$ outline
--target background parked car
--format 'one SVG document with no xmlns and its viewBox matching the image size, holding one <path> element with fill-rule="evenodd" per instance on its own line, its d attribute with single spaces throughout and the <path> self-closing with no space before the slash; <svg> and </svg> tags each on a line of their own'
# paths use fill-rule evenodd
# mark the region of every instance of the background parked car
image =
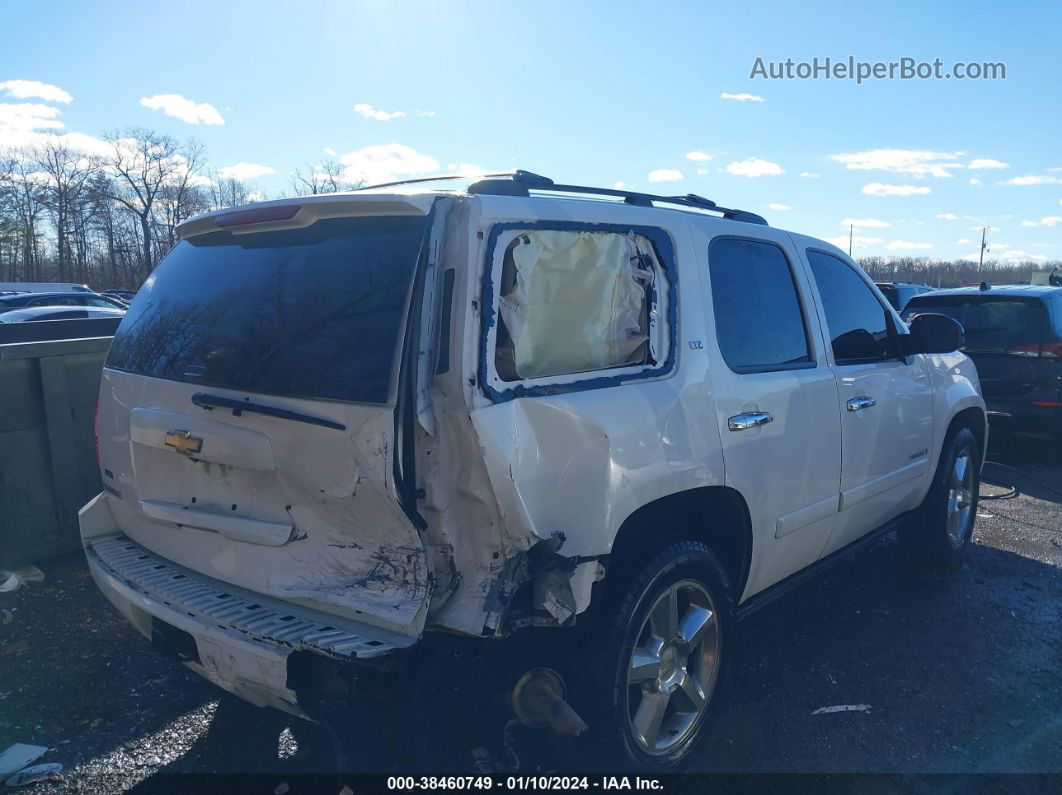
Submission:
<svg viewBox="0 0 1062 795">
<path fill-rule="evenodd" d="M 876 285 L 892 306 L 898 311 L 903 311 L 909 301 L 915 296 L 933 290 L 929 285 L 923 284 L 903 282 L 878 282 Z"/>
<path fill-rule="evenodd" d="M 1044 286 L 985 286 L 981 288 L 962 288 L 936 291 L 912 298 L 902 314 L 907 321 L 921 313 L 940 313 L 954 318 L 963 325 L 966 337 L 964 351 L 976 364 L 990 419 L 1025 431 L 1062 434 L 1062 287 Z"/>
<path fill-rule="evenodd" d="M 93 292 L 90 288 L 83 284 L 68 282 L 0 282 L 0 292 L 9 291 L 18 292 Z"/>
<path fill-rule="evenodd" d="M 4 312 L 14 309 L 42 306 L 98 307 L 102 308 L 125 309 L 128 305 L 119 300 L 90 292 L 53 292 L 49 293 L 23 293 L 12 295 L 0 296 L 0 312 Z"/>
<path fill-rule="evenodd" d="M 65 306 L 44 306 L 12 310 L 0 314 L 0 323 L 11 323 L 35 321 L 99 318 L 121 318 L 125 315 L 125 310 L 108 307 L 89 307 L 77 308 Z"/>
<path fill-rule="evenodd" d="M 100 292 L 101 295 L 119 300 L 126 304 L 130 303 L 138 291 L 132 290 L 105 290 Z"/>
</svg>

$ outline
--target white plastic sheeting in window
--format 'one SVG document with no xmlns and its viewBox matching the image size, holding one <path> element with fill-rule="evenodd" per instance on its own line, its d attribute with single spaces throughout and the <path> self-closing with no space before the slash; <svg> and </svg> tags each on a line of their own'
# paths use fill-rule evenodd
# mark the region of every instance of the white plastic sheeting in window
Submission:
<svg viewBox="0 0 1062 795">
<path fill-rule="evenodd" d="M 649 318 L 648 289 L 654 278 L 654 263 L 649 242 L 637 235 L 606 232 L 533 230 L 520 234 L 505 261 L 500 313 L 512 342 L 512 354 L 516 377 L 524 379 L 618 367 L 646 362 L 648 355 Z"/>
</svg>

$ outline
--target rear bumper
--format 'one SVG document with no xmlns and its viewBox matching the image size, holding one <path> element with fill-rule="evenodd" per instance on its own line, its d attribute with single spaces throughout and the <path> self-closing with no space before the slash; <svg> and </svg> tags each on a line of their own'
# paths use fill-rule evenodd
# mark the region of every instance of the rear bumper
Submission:
<svg viewBox="0 0 1062 795">
<path fill-rule="evenodd" d="M 1052 406 L 1037 406 L 1031 397 L 1018 400 L 1010 399 L 986 399 L 986 406 L 990 422 L 997 427 L 1039 433 L 1062 433 L 1062 407 Z M 1052 395 L 1043 398 L 1047 400 L 1054 400 L 1056 396 Z"/>
<path fill-rule="evenodd" d="M 258 706 L 272 706 L 304 717 L 295 692 L 289 687 L 288 658 L 294 651 L 308 651 L 342 662 L 386 655 L 413 645 L 414 639 L 385 633 L 377 629 L 344 621 L 334 616 L 253 594 L 178 566 L 136 544 L 118 530 L 104 494 L 98 495 L 78 512 L 89 570 L 102 593 L 148 639 L 157 621 L 189 634 L 195 643 L 198 659 L 185 664 L 222 688 Z"/>
</svg>

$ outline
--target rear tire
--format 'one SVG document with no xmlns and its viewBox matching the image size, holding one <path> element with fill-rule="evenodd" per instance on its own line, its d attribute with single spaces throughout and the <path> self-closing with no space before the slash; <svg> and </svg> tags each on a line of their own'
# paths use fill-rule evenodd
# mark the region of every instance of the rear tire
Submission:
<svg viewBox="0 0 1062 795">
<path fill-rule="evenodd" d="M 618 771 L 673 772 L 681 769 L 704 738 L 708 724 L 713 719 L 732 639 L 733 602 L 727 577 L 712 550 L 698 541 L 677 541 L 664 548 L 617 594 L 603 631 L 585 639 L 589 646 L 581 662 L 571 701 L 589 723 L 588 748 L 598 767 Z"/>
<path fill-rule="evenodd" d="M 966 427 L 960 427 L 946 439 L 930 490 L 917 513 L 900 533 L 900 538 L 916 552 L 939 564 L 956 564 L 963 558 L 973 534 L 979 498 L 980 470 L 980 448 L 972 431 Z"/>
</svg>

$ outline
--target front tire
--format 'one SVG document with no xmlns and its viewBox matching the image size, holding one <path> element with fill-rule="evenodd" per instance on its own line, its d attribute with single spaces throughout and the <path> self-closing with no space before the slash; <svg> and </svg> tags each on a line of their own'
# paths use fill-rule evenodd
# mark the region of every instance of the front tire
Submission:
<svg viewBox="0 0 1062 795">
<path fill-rule="evenodd" d="M 594 755 L 608 769 L 665 773 L 680 769 L 703 739 L 714 712 L 731 640 L 732 599 L 726 574 L 711 550 L 699 541 L 679 541 L 667 546 L 639 571 L 614 604 L 613 618 L 606 631 L 593 639 L 579 693 L 587 715 Z"/>
<path fill-rule="evenodd" d="M 930 490 L 917 514 L 901 534 L 901 539 L 921 553 L 926 554 L 937 563 L 953 564 L 962 560 L 973 534 L 979 498 L 980 468 L 980 448 L 972 431 L 966 427 L 961 427 L 946 440 Z"/>
</svg>

